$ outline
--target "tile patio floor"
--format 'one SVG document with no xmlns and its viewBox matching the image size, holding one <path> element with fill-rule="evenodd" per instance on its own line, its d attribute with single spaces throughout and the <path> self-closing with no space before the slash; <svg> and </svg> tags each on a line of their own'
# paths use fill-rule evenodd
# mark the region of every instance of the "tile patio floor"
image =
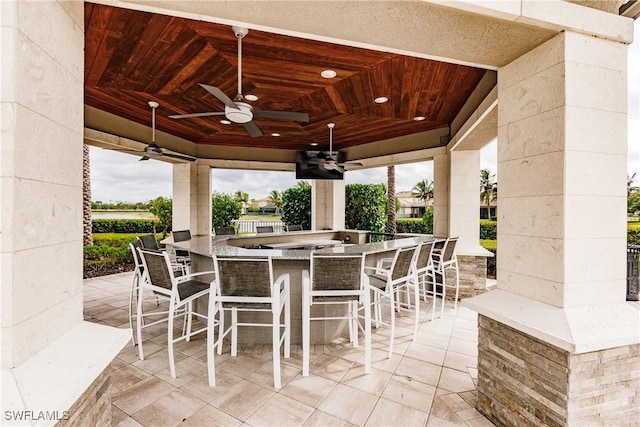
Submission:
<svg viewBox="0 0 640 427">
<path fill-rule="evenodd" d="M 217 387 L 207 385 L 205 334 L 188 343 L 182 342 L 176 345 L 177 380 L 170 377 L 166 343 L 166 324 L 145 329 L 144 341 L 145 361 L 138 360 L 137 348 L 127 345 L 112 363 L 112 420 L 114 426 L 352 426 L 490 426 L 494 425 L 475 409 L 477 368 L 477 314 L 467 309 L 447 306 L 443 318 L 430 321 L 430 303 L 421 304 L 422 317 L 417 338 L 412 342 L 413 313 L 400 314 L 397 325 L 395 355 L 391 360 L 387 358 L 387 328 L 374 329 L 373 369 L 370 375 L 363 375 L 363 347 L 355 348 L 341 341 L 313 348 L 310 377 L 301 377 L 301 347 L 292 346 L 290 359 L 282 359 L 282 389 L 275 392 L 272 381 L 271 345 L 245 346 L 234 359 L 230 357 L 228 344 L 223 355 L 216 358 Z M 85 320 L 128 329 L 128 306 L 132 272 L 84 280 L 84 308 Z"/>
</svg>

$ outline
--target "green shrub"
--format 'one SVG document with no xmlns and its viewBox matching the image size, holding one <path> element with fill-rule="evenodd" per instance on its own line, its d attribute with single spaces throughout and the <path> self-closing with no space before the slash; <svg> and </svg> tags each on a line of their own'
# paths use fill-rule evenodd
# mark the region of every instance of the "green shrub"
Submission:
<svg viewBox="0 0 640 427">
<path fill-rule="evenodd" d="M 157 230 L 161 230 L 162 228 L 159 221 L 156 219 L 94 219 L 92 222 L 92 233 L 134 233 L 141 234 L 152 233 Z"/>
<path fill-rule="evenodd" d="M 627 224 L 627 243 L 630 244 L 636 245 L 640 245 L 640 222 L 632 222 Z"/>
<path fill-rule="evenodd" d="M 112 264 L 118 262 L 133 262 L 132 255 L 127 247 L 120 247 L 105 245 L 88 245 L 83 248 L 84 259 L 85 263 L 97 265 L 98 264 Z"/>
<path fill-rule="evenodd" d="M 134 264 L 133 256 L 128 245 L 136 239 L 138 235 L 147 233 L 97 233 L 93 235 L 93 245 L 88 245 L 83 247 L 84 261 L 85 266 L 93 270 L 98 271 L 108 266 L 118 264 Z M 162 233 L 157 233 L 156 237 L 159 241 L 162 237 Z"/>
<path fill-rule="evenodd" d="M 308 230 L 311 228 L 311 185 L 303 185 L 290 188 L 284 191 L 282 195 L 282 213 L 281 220 L 288 225 L 294 224 L 298 224 L 302 225 L 303 229 Z"/>
<path fill-rule="evenodd" d="M 128 244 L 136 240 L 137 236 L 141 234 L 137 233 L 131 233 L 127 234 L 117 233 L 99 233 L 93 235 L 93 239 L 94 245 L 104 245 L 118 247 L 127 247 L 128 249 Z"/>
<path fill-rule="evenodd" d="M 220 193 L 215 193 L 212 197 L 212 228 L 225 227 L 232 227 L 232 220 L 236 220 L 240 217 L 242 210 L 241 206 L 236 201 L 234 197 L 228 194 Z"/>
<path fill-rule="evenodd" d="M 497 240 L 497 221 L 489 220 L 480 220 L 480 240 Z"/>
<path fill-rule="evenodd" d="M 345 224 L 347 229 L 351 229 L 366 230 L 374 232 L 383 232 L 386 219 L 386 195 L 385 186 L 381 184 L 350 184 L 345 186 Z"/>
<path fill-rule="evenodd" d="M 397 233 L 425 234 L 428 234 L 426 225 L 421 218 L 405 218 L 401 219 L 396 219 L 396 229 Z"/>
<path fill-rule="evenodd" d="M 165 237 L 171 228 L 172 224 L 172 199 L 160 196 L 155 199 L 151 201 L 151 204 L 149 208 L 150 212 L 157 218 L 162 228 L 163 232 L 163 238 Z"/>
<path fill-rule="evenodd" d="M 432 234 L 433 232 L 433 220 L 434 210 L 433 206 L 429 206 L 426 210 L 425 213 L 422 218 L 425 228 L 425 234 Z"/>
</svg>

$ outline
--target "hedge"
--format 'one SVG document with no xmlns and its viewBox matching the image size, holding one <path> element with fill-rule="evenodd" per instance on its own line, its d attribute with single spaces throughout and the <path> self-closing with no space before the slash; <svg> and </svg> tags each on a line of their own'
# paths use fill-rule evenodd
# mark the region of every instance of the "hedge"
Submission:
<svg viewBox="0 0 640 427">
<path fill-rule="evenodd" d="M 640 222 L 632 222 L 627 224 L 627 243 L 629 244 L 636 245 L 640 245 Z"/>
<path fill-rule="evenodd" d="M 427 230 L 427 226 L 421 218 L 415 219 L 396 219 L 396 232 L 399 233 L 428 234 L 430 234 Z"/>
<path fill-rule="evenodd" d="M 92 233 L 138 233 L 136 234 L 152 233 L 155 231 L 161 231 L 162 227 L 160 223 L 157 219 L 96 219 L 92 221 Z M 172 231 L 170 226 L 168 231 Z"/>
<path fill-rule="evenodd" d="M 497 221 L 493 220 L 480 220 L 480 240 L 497 240 Z"/>
</svg>

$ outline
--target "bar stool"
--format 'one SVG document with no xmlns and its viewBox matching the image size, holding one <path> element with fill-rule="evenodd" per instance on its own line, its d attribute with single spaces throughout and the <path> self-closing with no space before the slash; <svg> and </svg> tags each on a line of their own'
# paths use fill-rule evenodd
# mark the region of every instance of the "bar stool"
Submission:
<svg viewBox="0 0 640 427">
<path fill-rule="evenodd" d="M 302 292 L 302 302 L 303 376 L 309 376 L 310 328 L 311 321 L 318 321 L 344 319 L 349 321 L 349 330 L 350 340 L 355 348 L 358 344 L 358 335 L 359 329 L 363 329 L 365 344 L 365 374 L 369 374 L 371 370 L 371 307 L 368 277 L 364 272 L 365 254 L 357 255 L 325 255 L 311 252 L 310 271 L 303 271 Z M 334 306 L 339 305 L 346 305 L 347 315 L 312 317 L 311 312 L 314 305 Z M 364 316 L 364 328 L 359 324 L 359 305 L 363 306 Z"/>
<path fill-rule="evenodd" d="M 237 356 L 238 326 L 272 327 L 273 344 L 273 366 L 274 388 L 281 389 L 280 360 L 280 347 L 284 345 L 284 358 L 290 358 L 290 279 L 288 273 L 284 273 L 274 280 L 273 263 L 271 257 L 233 258 L 225 258 L 214 256 L 216 278 L 213 284 L 214 290 L 209 298 L 209 331 L 207 349 L 209 386 L 215 386 L 215 374 L 214 347 L 217 347 L 217 352 L 221 355 L 224 336 L 231 334 L 231 357 Z M 250 323 L 238 321 L 238 312 L 271 312 L 271 323 Z M 217 341 L 213 339 L 214 323 L 211 314 L 219 311 L 219 332 Z M 228 310 L 231 314 L 231 325 L 225 330 L 225 314 Z M 283 315 L 284 321 L 280 320 Z"/>
</svg>

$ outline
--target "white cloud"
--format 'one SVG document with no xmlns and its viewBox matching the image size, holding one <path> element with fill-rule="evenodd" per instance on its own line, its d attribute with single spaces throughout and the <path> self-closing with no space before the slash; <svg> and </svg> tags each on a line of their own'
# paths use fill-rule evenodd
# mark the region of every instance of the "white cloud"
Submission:
<svg viewBox="0 0 640 427">
<path fill-rule="evenodd" d="M 95 201 L 99 200 L 104 202 L 115 201 L 123 201 L 132 202 L 147 201 L 159 196 L 170 196 L 172 192 L 172 172 L 171 165 L 166 163 L 152 160 L 144 161 L 139 161 L 140 157 L 115 151 L 91 147 L 91 171 L 92 199 Z"/>
</svg>

